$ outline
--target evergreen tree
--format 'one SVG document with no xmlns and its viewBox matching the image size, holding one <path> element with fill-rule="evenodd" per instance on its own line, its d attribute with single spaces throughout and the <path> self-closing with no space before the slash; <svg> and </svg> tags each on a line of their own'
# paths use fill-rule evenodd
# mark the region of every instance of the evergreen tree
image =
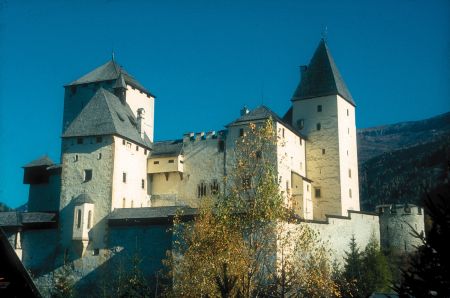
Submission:
<svg viewBox="0 0 450 298">
<path fill-rule="evenodd" d="M 450 189 L 447 184 L 446 189 L 441 190 L 444 194 L 433 194 L 428 197 L 425 202 L 426 207 L 432 222 L 432 226 L 426 237 L 422 234 L 415 232 L 415 236 L 421 239 L 423 244 L 411 258 L 410 266 L 408 270 L 403 271 L 403 280 L 400 285 L 394 287 L 400 295 L 404 297 L 414 296 L 417 297 L 450 297 L 450 245 L 448 239 L 450 239 Z"/>
<path fill-rule="evenodd" d="M 339 278 L 339 282 L 340 286 L 343 296 L 348 297 L 357 297 L 360 289 L 362 280 L 361 276 L 362 270 L 362 255 L 357 246 L 355 238 L 353 234 L 349 246 L 349 251 L 345 253 L 347 257 L 344 257 L 345 263 L 343 274 L 342 273 L 343 278 Z M 339 272 L 335 274 L 338 276 Z"/>
</svg>

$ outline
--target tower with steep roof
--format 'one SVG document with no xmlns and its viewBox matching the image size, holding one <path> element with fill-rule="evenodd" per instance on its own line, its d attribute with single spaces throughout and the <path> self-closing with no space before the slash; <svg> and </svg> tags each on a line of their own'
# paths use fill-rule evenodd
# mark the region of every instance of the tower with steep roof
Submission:
<svg viewBox="0 0 450 298">
<path fill-rule="evenodd" d="M 103 252 L 107 244 L 107 231 L 106 218 L 115 208 L 149 207 L 147 172 L 147 158 L 152 147 L 153 135 L 153 108 L 154 96 L 114 61 L 112 60 L 66 86 L 63 120 L 61 190 L 59 206 L 60 222 L 60 242 L 66 258 L 75 259 L 85 254 L 86 250 Z M 144 119 L 143 111 L 147 112 Z"/>
<path fill-rule="evenodd" d="M 355 103 L 337 67 L 325 41 L 322 38 L 308 66 L 301 66 L 301 80 L 292 97 L 292 125 L 307 137 L 309 142 L 306 147 L 307 165 L 307 175 L 313 182 L 314 219 L 324 218 L 326 214 L 333 215 L 347 215 L 347 210 L 360 210 L 359 195 L 355 116 Z"/>
</svg>

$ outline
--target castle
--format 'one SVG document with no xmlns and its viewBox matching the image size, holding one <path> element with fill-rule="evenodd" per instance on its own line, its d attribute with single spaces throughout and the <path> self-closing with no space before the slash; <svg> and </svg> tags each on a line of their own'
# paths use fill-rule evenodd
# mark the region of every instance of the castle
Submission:
<svg viewBox="0 0 450 298">
<path fill-rule="evenodd" d="M 378 239 L 385 248 L 390 245 L 409 251 L 413 249 L 414 239 L 410 237 L 407 222 L 413 222 L 417 231 L 423 231 L 423 215 L 419 207 L 411 206 L 380 206 L 380 213 L 360 212 L 355 114 L 356 105 L 332 57 L 325 41 L 321 40 L 309 64 L 301 67 L 301 79 L 291 98 L 292 105 L 282 118 L 263 105 L 252 110 L 244 108 L 237 119 L 228 124 L 224 130 L 185 134 L 178 140 L 153 142 L 155 96 L 113 59 L 65 86 L 61 149 L 61 163 L 55 163 L 45 156 L 24 166 L 24 183 L 30 185 L 27 213 L 11 212 L 0 214 L 0 222 L 25 266 L 44 284 L 50 274 L 65 264 L 71 264 L 78 280 L 86 284 L 94 282 L 99 270 L 113 259 L 138 249 L 146 261 L 146 274 L 151 275 L 159 270 L 166 250 L 171 248 L 171 234 L 167 230 L 177 210 L 182 209 L 185 215 L 194 215 L 199 204 L 205 197 L 216 196 L 225 191 L 224 178 L 232 168 L 230 156 L 236 141 L 243 137 L 250 123 L 261 123 L 271 118 L 279 141 L 273 150 L 280 191 L 283 195 L 287 206 L 331 244 L 336 260 L 340 263 L 353 234 L 360 248 L 364 248 L 370 237 Z"/>
</svg>

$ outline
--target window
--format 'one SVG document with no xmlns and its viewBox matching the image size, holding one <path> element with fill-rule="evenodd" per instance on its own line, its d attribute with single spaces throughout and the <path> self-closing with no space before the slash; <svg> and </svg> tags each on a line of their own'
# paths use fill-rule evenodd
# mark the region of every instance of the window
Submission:
<svg viewBox="0 0 450 298">
<path fill-rule="evenodd" d="M 216 179 L 214 179 L 212 183 L 210 185 L 211 194 L 214 195 L 218 195 L 219 193 L 219 185 Z"/>
<path fill-rule="evenodd" d="M 97 159 L 100 160 L 102 157 L 102 153 L 98 153 L 98 155 Z"/>
<path fill-rule="evenodd" d="M 225 142 L 223 140 L 219 140 L 218 143 L 218 151 L 220 152 L 224 152 L 225 146 Z"/>
<path fill-rule="evenodd" d="M 285 130 L 286 129 L 282 128 L 282 136 L 284 139 L 285 135 Z"/>
<path fill-rule="evenodd" d="M 144 189 L 145 187 L 145 181 L 143 178 L 141 181 L 141 188 Z"/>
<path fill-rule="evenodd" d="M 347 116 L 349 116 L 349 110 L 347 108 Z"/>
<path fill-rule="evenodd" d="M 322 149 L 322 154 L 324 155 L 326 151 L 324 150 L 326 149 Z"/>
<path fill-rule="evenodd" d="M 156 165 L 157 164 L 159 164 L 159 161 L 154 161 L 153 163 Z"/>
<path fill-rule="evenodd" d="M 316 126 L 316 128 L 318 131 L 321 130 L 321 123 L 317 123 Z"/>
<path fill-rule="evenodd" d="M 96 143 L 101 143 L 102 141 L 102 137 L 101 136 L 97 136 L 96 139 Z"/>
<path fill-rule="evenodd" d="M 123 172 L 123 179 L 122 179 L 124 184 L 125 182 L 126 184 L 127 177 L 125 176 L 127 176 L 125 172 Z"/>
<path fill-rule="evenodd" d="M 298 120 L 297 121 L 297 128 L 299 129 L 303 129 L 304 127 L 304 119 L 300 119 Z"/>
<path fill-rule="evenodd" d="M 88 221 L 87 228 L 90 229 L 91 227 L 92 216 L 92 212 L 90 209 L 88 212 Z"/>
<path fill-rule="evenodd" d="M 322 105 L 318 105 L 317 108 L 317 112 L 322 112 Z"/>
<path fill-rule="evenodd" d="M 350 187 L 349 192 L 349 198 L 352 198 L 352 191 Z"/>
<path fill-rule="evenodd" d="M 348 173 L 349 178 L 351 178 L 351 168 L 350 170 L 349 168 Z"/>
<path fill-rule="evenodd" d="M 126 200 L 127 199 L 123 198 L 122 203 L 122 208 L 125 208 L 126 204 Z"/>
<path fill-rule="evenodd" d="M 74 158 L 74 162 L 77 162 L 79 160 L 79 156 L 77 155 L 75 155 Z"/>
<path fill-rule="evenodd" d="M 321 196 L 321 189 L 319 188 L 315 188 L 315 196 L 316 198 L 320 198 Z"/>
<path fill-rule="evenodd" d="M 139 147 L 140 146 L 136 145 L 136 151 L 139 151 Z"/>
<path fill-rule="evenodd" d="M 77 138 L 77 144 L 83 144 L 83 140 L 84 141 L 82 137 L 78 137 L 80 138 Z"/>
<path fill-rule="evenodd" d="M 99 248 L 95 248 L 93 252 L 93 254 L 94 256 L 98 256 L 99 254 Z"/>
<path fill-rule="evenodd" d="M 88 181 L 92 180 L 92 169 L 87 169 L 85 170 L 84 171 L 84 182 L 88 182 Z"/>
<path fill-rule="evenodd" d="M 126 141 L 124 140 L 122 140 L 122 144 L 125 145 L 126 143 Z"/>
<path fill-rule="evenodd" d="M 167 161 L 169 162 L 167 163 L 174 163 L 174 160 L 172 159 Z"/>
<path fill-rule="evenodd" d="M 307 186 L 307 190 L 309 193 L 309 188 L 310 188 L 308 183 Z"/>
<path fill-rule="evenodd" d="M 198 185 L 197 190 L 197 194 L 198 198 L 201 198 L 207 195 L 207 190 L 206 183 L 202 182 L 199 184 Z"/>
<path fill-rule="evenodd" d="M 77 229 L 80 229 L 81 225 L 81 211 L 79 208 L 77 211 Z"/>
<path fill-rule="evenodd" d="M 245 129 L 241 128 L 239 130 L 239 136 L 242 137 L 244 136 L 244 130 Z"/>
<path fill-rule="evenodd" d="M 144 149 L 144 155 L 147 155 L 147 149 Z"/>
<path fill-rule="evenodd" d="M 348 127 L 348 134 L 350 134 L 350 129 Z"/>
</svg>

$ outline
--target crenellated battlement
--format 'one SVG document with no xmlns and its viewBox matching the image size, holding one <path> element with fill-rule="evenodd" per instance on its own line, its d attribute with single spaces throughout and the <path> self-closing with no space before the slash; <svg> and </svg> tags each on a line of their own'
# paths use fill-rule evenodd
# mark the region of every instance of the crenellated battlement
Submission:
<svg viewBox="0 0 450 298">
<path fill-rule="evenodd" d="M 393 216 L 398 215 L 396 216 L 409 215 L 416 215 L 423 216 L 423 210 L 421 207 L 411 204 L 385 204 L 383 205 L 377 205 L 376 208 L 377 213 L 382 217 L 383 216 Z"/>
<path fill-rule="evenodd" d="M 224 137 L 225 133 L 226 132 L 222 130 L 217 132 L 216 131 L 198 132 L 192 132 L 184 133 L 183 136 L 183 143 L 196 142 L 202 141 L 210 139 L 220 139 Z"/>
</svg>

